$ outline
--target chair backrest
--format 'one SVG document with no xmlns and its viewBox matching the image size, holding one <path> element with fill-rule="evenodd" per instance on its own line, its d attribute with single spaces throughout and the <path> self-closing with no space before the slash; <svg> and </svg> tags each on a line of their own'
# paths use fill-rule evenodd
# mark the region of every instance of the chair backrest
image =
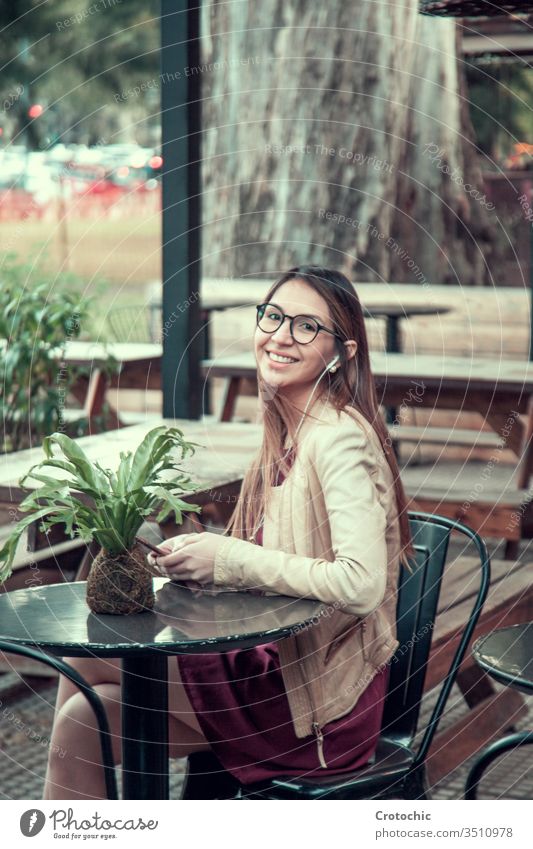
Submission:
<svg viewBox="0 0 533 849">
<path fill-rule="evenodd" d="M 160 321 L 160 311 L 155 311 L 149 306 L 143 304 L 113 308 L 109 311 L 106 320 L 110 335 L 115 342 L 147 343 L 156 341 L 161 332 Z"/>
<path fill-rule="evenodd" d="M 490 561 L 485 544 L 479 535 L 467 526 L 440 516 L 410 512 L 409 516 L 415 554 L 410 571 L 404 567 L 400 570 L 397 607 L 397 638 L 400 645 L 390 663 L 389 685 L 383 716 L 382 735 L 405 745 L 411 744 L 416 732 L 442 579 L 451 531 L 465 534 L 475 545 L 479 553 L 480 581 L 479 590 L 449 670 L 442 684 L 438 699 L 417 754 L 417 760 L 425 757 L 483 605 L 490 581 Z"/>
</svg>

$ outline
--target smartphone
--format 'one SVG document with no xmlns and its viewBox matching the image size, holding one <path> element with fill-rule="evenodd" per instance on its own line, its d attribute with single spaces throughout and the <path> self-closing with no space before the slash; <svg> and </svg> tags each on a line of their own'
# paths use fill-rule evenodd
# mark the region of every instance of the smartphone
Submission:
<svg viewBox="0 0 533 849">
<path fill-rule="evenodd" d="M 144 538 L 140 536 L 136 536 L 135 538 L 137 542 L 144 546 L 154 553 L 159 556 L 165 556 L 171 552 L 164 551 L 153 544 Z"/>
</svg>

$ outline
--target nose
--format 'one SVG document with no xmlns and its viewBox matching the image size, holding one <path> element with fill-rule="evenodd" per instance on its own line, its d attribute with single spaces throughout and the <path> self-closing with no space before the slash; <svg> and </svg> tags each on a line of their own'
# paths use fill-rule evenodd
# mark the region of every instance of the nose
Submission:
<svg viewBox="0 0 533 849">
<path fill-rule="evenodd" d="M 276 342 L 286 345 L 292 345 L 294 341 L 291 334 L 290 329 L 290 320 L 286 315 L 283 321 L 279 328 L 275 332 L 271 334 L 271 338 L 275 339 Z"/>
</svg>

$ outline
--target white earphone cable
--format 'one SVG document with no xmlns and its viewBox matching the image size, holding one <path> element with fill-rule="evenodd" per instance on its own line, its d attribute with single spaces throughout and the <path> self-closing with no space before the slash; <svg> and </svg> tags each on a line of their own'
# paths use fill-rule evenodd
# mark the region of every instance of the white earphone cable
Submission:
<svg viewBox="0 0 533 849">
<path fill-rule="evenodd" d="M 312 399 L 319 382 L 328 370 L 339 361 L 340 357 L 337 354 L 325 367 L 316 380 L 308 399 L 293 438 L 293 444 L 296 440 L 296 438 L 304 421 Z M 287 451 L 281 458 L 282 460 L 286 458 L 292 449 L 292 447 L 287 450 Z"/>
</svg>

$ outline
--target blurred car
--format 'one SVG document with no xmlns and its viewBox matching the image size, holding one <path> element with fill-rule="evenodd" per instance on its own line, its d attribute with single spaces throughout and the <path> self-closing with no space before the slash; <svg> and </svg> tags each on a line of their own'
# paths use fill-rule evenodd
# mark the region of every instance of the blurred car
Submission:
<svg viewBox="0 0 533 849">
<path fill-rule="evenodd" d="M 136 144 L 88 145 L 60 143 L 45 151 L 30 151 L 20 145 L 0 149 L 0 199 L 4 206 L 1 214 L 4 219 L 55 214 L 55 200 L 76 202 L 76 209 L 82 214 L 90 214 L 92 199 L 98 199 L 98 206 L 110 207 L 121 197 L 133 193 L 145 196 L 158 188 L 163 162 L 160 153 L 153 148 L 146 148 Z"/>
</svg>

